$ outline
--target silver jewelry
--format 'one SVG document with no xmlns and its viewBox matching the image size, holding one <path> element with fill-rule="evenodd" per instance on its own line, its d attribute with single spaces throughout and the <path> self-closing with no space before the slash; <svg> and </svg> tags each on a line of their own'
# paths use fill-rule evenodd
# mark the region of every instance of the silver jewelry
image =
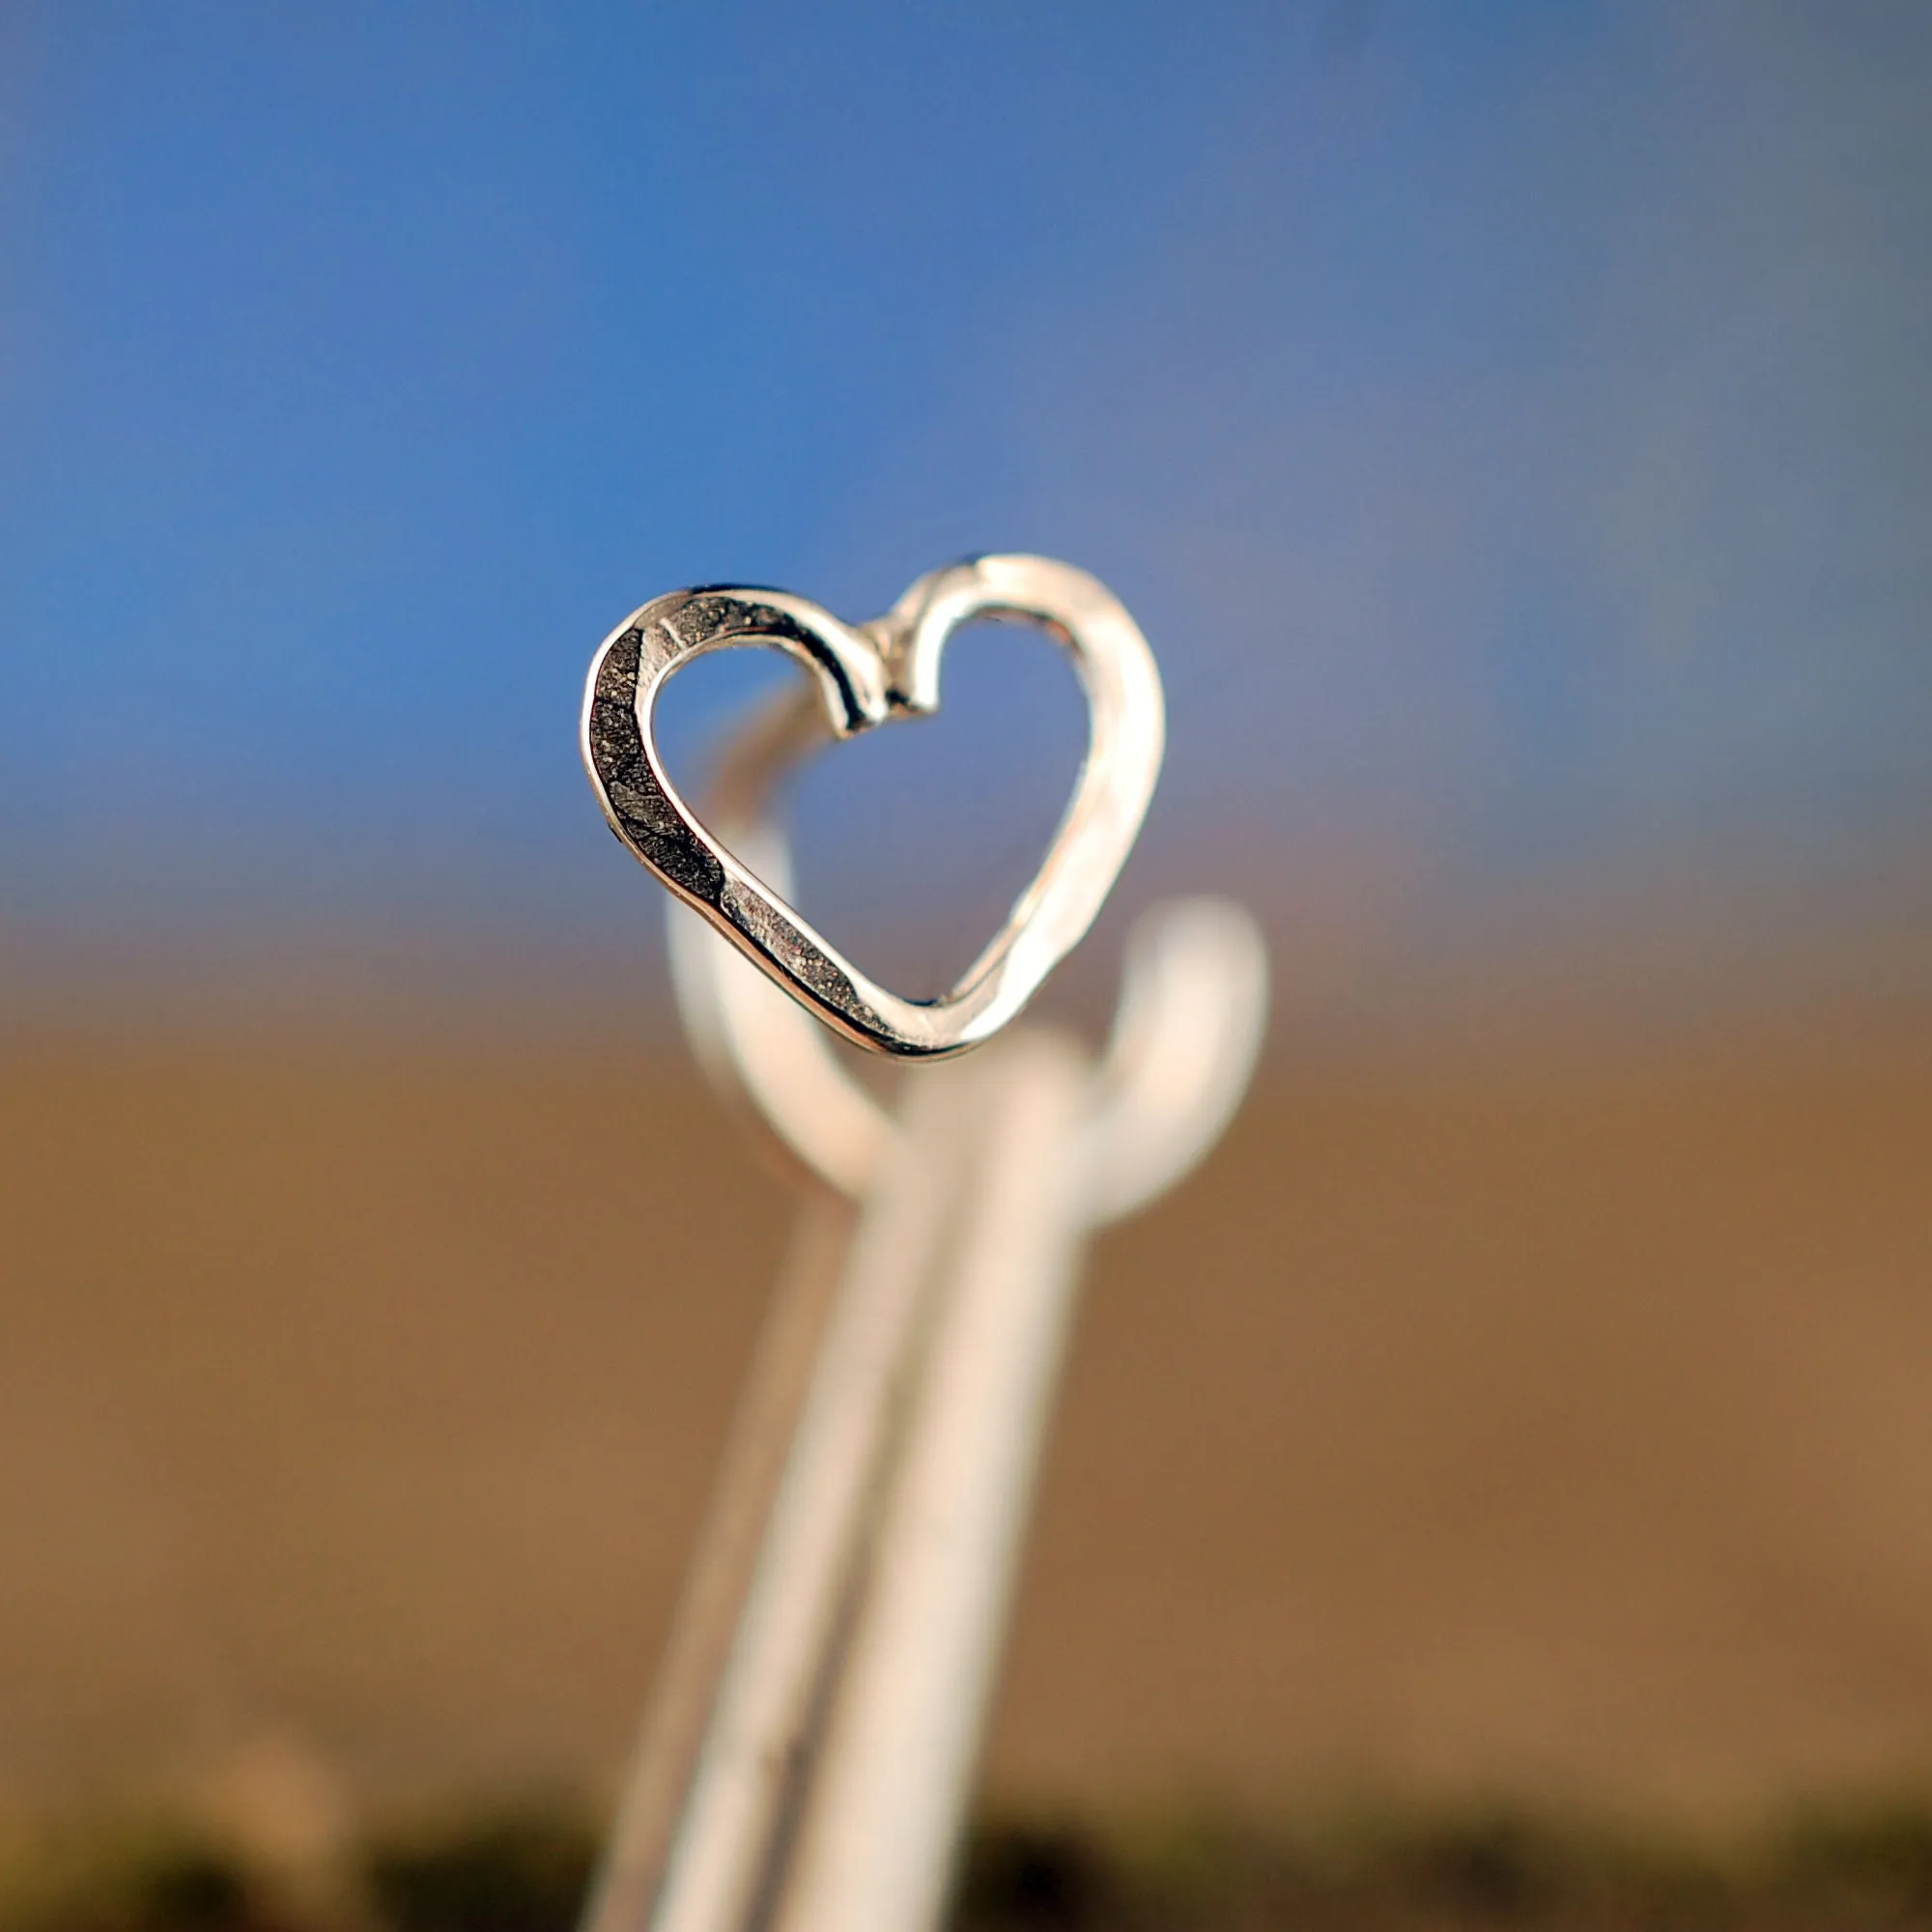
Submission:
<svg viewBox="0 0 1932 1932">
<path fill-rule="evenodd" d="M 1161 692 L 1144 640 L 1105 589 L 1065 564 L 999 556 L 934 573 L 873 624 L 849 629 L 799 598 L 747 590 L 684 591 L 643 607 L 600 650 L 585 703 L 585 759 L 614 829 L 677 895 L 667 907 L 678 1006 L 696 1054 L 761 1140 L 807 1186 L 800 1242 L 781 1286 L 582 1932 L 929 1932 L 938 1921 L 1082 1248 L 1091 1230 L 1145 1205 L 1203 1155 L 1239 1101 L 1262 1038 L 1268 974 L 1260 931 L 1237 906 L 1197 898 L 1155 907 L 1131 935 L 1113 1037 L 1097 1060 L 1046 1028 L 1021 1027 L 964 1067 L 908 1067 L 889 1104 L 838 1055 L 814 1012 L 871 1047 L 926 1059 L 957 1053 L 994 1034 L 1088 926 L 1133 839 L 1160 760 Z M 908 1004 L 864 981 L 789 911 L 790 851 L 770 807 L 781 779 L 827 737 L 936 706 L 939 650 L 961 621 L 990 611 L 1039 622 L 1071 650 L 1093 705 L 1089 760 L 1044 866 L 980 963 L 943 1002 Z M 668 783 L 650 735 L 655 691 L 696 650 L 755 640 L 800 655 L 817 675 L 744 721 L 718 759 L 699 826 Z"/>
<path fill-rule="evenodd" d="M 886 1055 L 931 1058 L 953 1055 L 988 1039 L 1013 1018 L 1092 923 L 1134 842 L 1158 776 L 1165 737 L 1160 679 L 1145 639 L 1119 601 L 1094 578 L 1064 562 L 1027 555 L 990 555 L 949 566 L 917 581 L 883 618 L 849 627 L 806 599 L 769 589 L 699 588 L 675 592 L 643 605 L 611 634 L 592 660 L 582 721 L 585 767 L 613 832 L 649 869 L 769 976 L 848 1038 Z M 985 951 L 948 994 L 933 1002 L 904 1000 L 866 977 L 701 825 L 668 780 L 652 730 L 657 693 L 675 670 L 701 652 L 736 644 L 763 644 L 791 654 L 814 671 L 825 724 L 836 738 L 939 708 L 941 656 L 952 632 L 985 615 L 1016 618 L 1041 627 L 1069 651 L 1091 708 L 1089 748 L 1072 799 L 1039 870 Z"/>
</svg>

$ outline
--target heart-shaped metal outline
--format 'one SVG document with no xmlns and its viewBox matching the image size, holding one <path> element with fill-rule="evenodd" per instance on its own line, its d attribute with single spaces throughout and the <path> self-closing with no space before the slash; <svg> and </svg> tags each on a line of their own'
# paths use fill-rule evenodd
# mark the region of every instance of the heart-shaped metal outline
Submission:
<svg viewBox="0 0 1932 1932">
<path fill-rule="evenodd" d="M 608 637 L 592 660 L 582 716 L 582 751 L 593 786 L 613 832 L 645 866 L 777 981 L 851 1040 L 889 1055 L 933 1059 L 960 1053 L 991 1037 L 1014 1016 L 1093 923 L 1133 844 L 1152 794 L 1164 751 L 1164 706 L 1159 675 L 1144 637 L 1114 594 L 1089 574 L 1055 559 L 1008 554 L 968 559 L 920 578 L 883 618 L 849 627 L 808 600 L 776 590 L 714 587 L 679 590 L 641 606 Z M 1040 867 L 989 945 L 948 994 L 933 1002 L 906 1000 L 872 982 L 709 835 L 670 783 L 656 746 L 652 724 L 658 693 L 677 668 L 707 650 L 746 643 L 780 648 L 814 671 L 833 736 L 840 737 L 938 707 L 941 654 L 953 631 L 980 616 L 1010 617 L 1041 627 L 1069 652 L 1089 702 L 1089 747 L 1072 796 Z"/>
</svg>

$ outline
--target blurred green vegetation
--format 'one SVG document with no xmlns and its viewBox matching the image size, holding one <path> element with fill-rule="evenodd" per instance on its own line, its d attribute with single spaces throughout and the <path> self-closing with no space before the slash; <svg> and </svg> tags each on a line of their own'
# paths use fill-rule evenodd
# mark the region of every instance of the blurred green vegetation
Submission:
<svg viewBox="0 0 1932 1932">
<path fill-rule="evenodd" d="M 992 1816 L 978 1823 L 965 1853 L 952 1919 L 955 1932 L 1418 1932 L 1493 1926 L 1577 1932 L 1892 1932 L 1932 1925 L 1932 1801 L 1812 1806 L 1751 1839 L 1723 1846 L 1488 1808 L 1451 1814 L 1384 1809 L 1307 1828 L 1265 1829 L 1208 1815 L 1106 1827 L 1074 1818 Z M 3 1932 L 569 1932 L 597 1853 L 595 1825 L 586 1812 L 551 1804 L 483 1810 L 373 1834 L 327 1906 L 294 1904 L 288 1887 L 208 1836 L 157 1829 L 67 1840 L 61 1853 L 15 1857 L 0 1907 Z"/>
</svg>

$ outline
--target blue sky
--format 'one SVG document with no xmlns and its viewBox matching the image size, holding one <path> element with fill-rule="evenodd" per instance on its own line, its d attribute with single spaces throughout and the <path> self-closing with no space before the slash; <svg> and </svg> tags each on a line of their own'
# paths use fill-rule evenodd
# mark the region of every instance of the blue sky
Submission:
<svg viewBox="0 0 1932 1932">
<path fill-rule="evenodd" d="M 1610 916 L 1726 920 L 1791 946 L 1823 918 L 1927 924 L 1932 822 L 1932 13 L 1916 4 L 1106 6 L 9 7 L 0 24 L 0 911 L 14 957 L 235 944 L 250 933 L 411 931 L 522 951 L 625 945 L 655 923 L 655 890 L 602 832 L 572 741 L 583 666 L 604 631 L 644 597 L 695 581 L 779 582 L 861 617 L 948 556 L 1006 547 L 1066 554 L 1113 582 L 1153 639 L 1171 687 L 1171 765 L 1127 899 L 1198 881 L 1413 957 Z M 965 957 L 1026 870 L 1077 756 L 1078 713 L 1052 658 L 1004 643 L 961 650 L 947 718 L 815 772 L 803 801 L 809 910 Z M 674 722 L 695 745 L 743 693 L 735 667 L 695 692 Z"/>
</svg>

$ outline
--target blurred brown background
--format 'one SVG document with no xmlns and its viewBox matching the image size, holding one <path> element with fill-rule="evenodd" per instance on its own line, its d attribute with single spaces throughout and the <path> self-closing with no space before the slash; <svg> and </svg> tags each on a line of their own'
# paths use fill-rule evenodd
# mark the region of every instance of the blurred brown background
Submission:
<svg viewBox="0 0 1932 1932">
<path fill-rule="evenodd" d="M 1511 1793 L 1599 1806 L 1740 1812 L 1813 1789 L 1893 1787 L 1923 1773 L 1932 1722 L 1932 1032 L 1843 1025 L 1610 1049 L 1601 1039 L 1274 1060 L 1225 1148 L 1169 1202 L 1101 1241 L 1052 1445 L 986 1774 L 995 1792 L 1052 1808 L 1220 1800 L 1267 1812 L 1317 1792 Z M 287 1741 L 371 1804 L 443 1792 L 606 1788 L 627 1745 L 786 1224 L 789 1205 L 677 1058 L 620 1039 L 537 1047 L 51 1037 L 10 1048 L 0 1120 L 0 1216 L 11 1281 L 0 1357 L 0 1548 L 14 1553 L 0 1601 L 0 1786 L 14 1802 L 199 1786 L 267 1739 Z"/>
</svg>

